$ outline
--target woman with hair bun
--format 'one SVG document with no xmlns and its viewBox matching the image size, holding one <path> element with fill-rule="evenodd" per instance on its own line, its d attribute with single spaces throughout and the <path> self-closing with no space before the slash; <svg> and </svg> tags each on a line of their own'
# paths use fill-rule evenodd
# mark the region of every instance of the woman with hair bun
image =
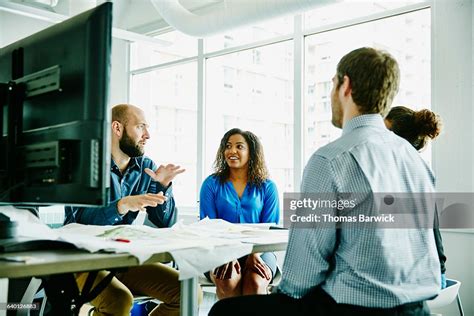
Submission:
<svg viewBox="0 0 474 316">
<path fill-rule="evenodd" d="M 396 134 L 411 143 L 418 151 L 422 150 L 430 139 L 435 139 L 440 134 L 441 128 L 441 121 L 439 116 L 433 112 L 427 109 L 416 111 L 403 106 L 392 107 L 385 119 L 386 126 Z"/>
<path fill-rule="evenodd" d="M 385 126 L 396 134 L 409 142 L 417 151 L 421 151 L 427 144 L 430 139 L 432 140 L 436 138 L 440 133 L 442 125 L 439 115 L 427 109 L 416 111 L 403 106 L 396 106 L 398 107 L 393 107 L 385 118 Z M 442 243 L 442 238 L 436 224 L 434 228 L 434 233 L 441 269 L 441 287 L 446 288 L 446 270 L 445 263 L 447 259 L 444 253 L 444 249 Z"/>
<path fill-rule="evenodd" d="M 279 224 L 279 201 L 277 188 L 274 182 L 269 179 L 262 146 L 257 136 L 251 132 L 234 128 L 225 133 L 220 143 L 214 165 L 215 173 L 211 175 L 203 182 L 200 193 L 200 218 L 219 218 L 234 223 L 270 223 Z M 275 274 L 277 265 L 275 253 L 267 252 L 262 254 L 254 253 L 243 257 L 218 267 L 206 275 L 216 286 L 216 293 L 219 299 L 241 295 L 258 294 L 266 294 L 268 286 Z"/>
</svg>

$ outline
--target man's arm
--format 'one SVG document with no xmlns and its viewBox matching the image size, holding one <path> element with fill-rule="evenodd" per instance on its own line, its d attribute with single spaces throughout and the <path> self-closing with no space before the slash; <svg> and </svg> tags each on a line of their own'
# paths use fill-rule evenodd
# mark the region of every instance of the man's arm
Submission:
<svg viewBox="0 0 474 316">
<path fill-rule="evenodd" d="M 131 224 L 136 217 L 137 212 L 147 210 L 148 207 L 155 208 L 164 203 L 166 200 L 162 193 L 156 194 L 146 193 L 148 194 L 125 196 L 118 200 L 111 202 L 107 207 L 65 207 L 65 224 L 74 223 L 99 225 Z"/>
<path fill-rule="evenodd" d="M 311 289 L 324 282 L 331 268 L 335 251 L 337 246 L 337 235 L 334 223 L 323 222 L 322 216 L 320 223 L 314 223 L 314 228 L 302 228 L 301 224 L 294 223 L 290 230 L 289 242 L 283 268 L 283 279 L 279 288 L 283 292 L 293 297 L 299 298 L 305 295 Z M 308 197 L 317 198 L 319 192 L 322 197 L 334 195 L 325 193 L 337 193 L 338 189 L 336 183 L 333 168 L 330 162 L 324 157 L 314 154 L 305 169 L 302 182 L 301 189 L 301 193 L 317 193 Z M 324 214 L 335 215 L 335 209 L 328 208 L 315 210 L 320 215 Z"/>
<path fill-rule="evenodd" d="M 148 214 L 148 219 L 159 228 L 164 228 L 169 227 L 176 223 L 177 217 L 177 212 L 173 195 L 172 188 L 172 183 L 166 189 L 160 182 L 151 181 L 150 187 L 148 191 L 150 193 L 157 193 L 162 192 L 167 199 L 163 204 L 160 204 L 155 207 L 147 207 L 146 210 Z"/>
<path fill-rule="evenodd" d="M 118 223 L 122 221 L 122 218 L 117 209 L 117 200 L 104 207 L 75 207 L 65 206 L 65 219 L 64 224 L 77 223 L 83 224 L 98 225 L 113 225 Z"/>
</svg>

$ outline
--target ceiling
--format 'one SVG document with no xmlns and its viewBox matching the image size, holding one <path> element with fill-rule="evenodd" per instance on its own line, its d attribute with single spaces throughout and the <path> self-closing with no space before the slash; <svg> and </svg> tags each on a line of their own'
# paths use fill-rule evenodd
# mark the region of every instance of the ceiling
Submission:
<svg viewBox="0 0 474 316">
<path fill-rule="evenodd" d="M 168 25 L 159 15 L 150 0 L 114 0 L 114 18 L 114 27 L 142 34 L 148 34 L 168 27 Z M 106 1 L 107 0 L 0 0 L 0 9 L 9 5 L 14 6 L 17 11 L 23 11 L 28 12 L 30 16 L 38 15 L 38 18 L 43 19 L 40 15 L 50 15 L 55 13 L 62 16 L 70 17 L 92 8 Z M 218 6 L 222 6 L 225 0 L 178 0 L 182 5 L 189 10 L 198 14 L 202 14 Z M 160 0 L 164 2 L 169 0 Z"/>
<path fill-rule="evenodd" d="M 57 0 L 0 0 L 0 10 L 5 10 L 10 12 L 56 23 L 95 7 L 105 2 L 110 2 L 114 4 L 112 33 L 114 37 L 132 41 L 142 40 L 155 42 L 160 40 L 152 36 L 172 29 L 158 13 L 157 8 L 175 28 L 186 34 L 197 37 L 202 37 L 241 25 L 249 24 L 258 20 L 267 19 L 284 14 L 288 14 L 311 7 L 323 5 L 342 0 L 190 0 Z M 166 45 L 160 42 L 155 44 Z"/>
</svg>

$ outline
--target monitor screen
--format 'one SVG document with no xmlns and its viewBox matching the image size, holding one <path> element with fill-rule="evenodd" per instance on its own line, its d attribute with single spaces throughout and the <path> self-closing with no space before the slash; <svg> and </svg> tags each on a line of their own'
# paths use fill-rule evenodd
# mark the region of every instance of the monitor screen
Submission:
<svg viewBox="0 0 474 316">
<path fill-rule="evenodd" d="M 0 107 L 3 118 L 0 123 L 0 204 L 46 205 L 51 204 L 86 205 L 105 205 L 108 201 L 110 153 L 110 116 L 108 104 L 112 17 L 112 3 L 105 3 L 95 8 L 0 49 Z"/>
</svg>

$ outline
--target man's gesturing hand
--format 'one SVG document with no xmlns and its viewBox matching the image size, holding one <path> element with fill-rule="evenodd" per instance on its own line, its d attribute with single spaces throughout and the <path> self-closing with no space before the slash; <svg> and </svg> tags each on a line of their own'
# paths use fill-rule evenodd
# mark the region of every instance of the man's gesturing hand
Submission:
<svg viewBox="0 0 474 316">
<path fill-rule="evenodd" d="M 165 166 L 164 165 L 160 165 L 158 169 L 154 171 L 148 168 L 145 168 L 145 172 L 155 181 L 161 183 L 164 187 L 168 187 L 172 180 L 179 174 L 183 173 L 186 170 L 181 168 L 179 165 L 177 166 L 173 164 L 169 164 Z"/>
<path fill-rule="evenodd" d="M 139 195 L 135 195 L 123 197 L 122 199 L 118 201 L 117 206 L 118 212 L 122 215 L 126 214 L 129 211 L 135 212 L 140 211 L 145 211 L 147 206 L 155 207 L 159 204 L 163 204 L 167 199 L 162 192 L 155 194 L 150 193 Z"/>
</svg>

